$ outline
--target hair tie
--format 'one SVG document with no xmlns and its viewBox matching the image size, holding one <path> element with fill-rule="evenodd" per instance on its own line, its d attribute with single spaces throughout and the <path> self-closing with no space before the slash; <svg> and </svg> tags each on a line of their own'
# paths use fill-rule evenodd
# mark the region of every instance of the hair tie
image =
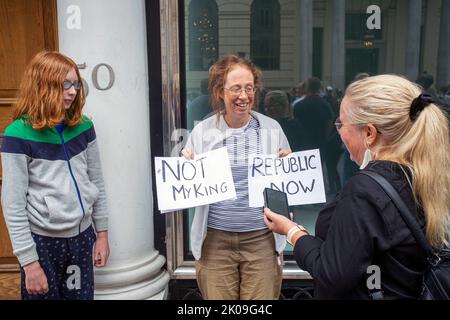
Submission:
<svg viewBox="0 0 450 320">
<path fill-rule="evenodd" d="M 411 104 L 409 116 L 412 121 L 415 121 L 423 109 L 429 105 L 430 104 L 435 103 L 435 102 L 431 95 L 427 93 L 423 93 L 413 100 Z"/>
</svg>

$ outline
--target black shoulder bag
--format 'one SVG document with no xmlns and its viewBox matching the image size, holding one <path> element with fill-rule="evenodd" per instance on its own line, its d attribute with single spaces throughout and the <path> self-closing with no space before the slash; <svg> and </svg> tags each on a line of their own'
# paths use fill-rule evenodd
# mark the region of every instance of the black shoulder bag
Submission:
<svg viewBox="0 0 450 320">
<path fill-rule="evenodd" d="M 422 293 L 419 299 L 424 300 L 450 300 L 450 248 L 442 248 L 438 250 L 433 249 L 427 240 L 419 225 L 410 212 L 398 193 L 386 179 L 376 172 L 370 171 L 359 171 L 377 182 L 391 199 L 399 211 L 402 217 L 418 243 L 427 253 L 427 266 L 424 272 L 423 277 Z"/>
</svg>

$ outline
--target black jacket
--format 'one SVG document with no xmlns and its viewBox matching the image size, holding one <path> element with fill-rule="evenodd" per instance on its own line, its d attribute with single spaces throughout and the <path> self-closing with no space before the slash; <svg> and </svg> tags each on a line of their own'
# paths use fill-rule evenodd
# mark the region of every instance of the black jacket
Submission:
<svg viewBox="0 0 450 320">
<path fill-rule="evenodd" d="M 321 211 L 316 223 L 316 236 L 303 236 L 297 242 L 294 249 L 294 255 L 299 266 L 310 273 L 315 281 L 315 297 L 319 299 L 369 299 L 366 282 L 368 277 L 367 268 L 371 265 L 377 265 L 381 272 L 381 285 L 385 299 L 414 299 L 420 295 L 422 273 L 425 268 L 426 254 L 416 242 L 393 203 L 377 183 L 367 176 L 357 173 L 348 182 L 334 200 Z M 422 211 L 416 209 L 411 189 L 402 170 L 398 164 L 387 161 L 373 161 L 364 169 L 378 172 L 386 178 L 399 193 L 411 212 L 415 214 L 423 230 L 426 222 Z"/>
</svg>

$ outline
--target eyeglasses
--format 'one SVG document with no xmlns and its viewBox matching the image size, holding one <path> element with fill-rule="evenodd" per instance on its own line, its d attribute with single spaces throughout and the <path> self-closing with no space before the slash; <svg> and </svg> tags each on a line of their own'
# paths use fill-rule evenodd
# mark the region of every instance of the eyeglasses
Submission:
<svg viewBox="0 0 450 320">
<path fill-rule="evenodd" d="M 77 80 L 73 82 L 72 82 L 68 80 L 64 80 L 63 85 L 64 90 L 68 90 L 73 86 L 75 90 L 79 90 L 81 87 L 81 82 Z"/>
<path fill-rule="evenodd" d="M 224 86 L 224 89 L 230 91 L 231 94 L 237 96 L 239 96 L 243 90 L 248 96 L 254 95 L 257 90 L 257 88 L 255 87 L 247 87 L 243 88 L 237 87 L 225 88 Z"/>
<path fill-rule="evenodd" d="M 341 121 L 339 116 L 335 121 L 334 124 L 336 128 L 338 131 L 342 128 L 344 124 Z"/>
<path fill-rule="evenodd" d="M 345 125 L 347 124 L 342 123 L 340 117 L 337 117 L 334 123 L 335 126 L 338 131 Z M 346 123 L 349 124 L 351 123 Z"/>
<path fill-rule="evenodd" d="M 340 117 L 339 117 L 335 120 L 334 124 L 337 130 L 339 131 L 345 124 L 341 122 Z M 377 127 L 376 130 L 379 135 L 380 134 L 382 133 L 378 130 L 378 129 Z M 360 126 L 365 124 L 354 124 L 352 125 L 356 125 Z M 348 122 L 347 124 L 349 124 Z"/>
</svg>

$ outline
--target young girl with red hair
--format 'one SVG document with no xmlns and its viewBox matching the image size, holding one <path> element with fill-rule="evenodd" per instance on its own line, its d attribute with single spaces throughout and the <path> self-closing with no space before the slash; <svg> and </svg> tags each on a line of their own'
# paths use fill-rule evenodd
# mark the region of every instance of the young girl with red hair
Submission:
<svg viewBox="0 0 450 320">
<path fill-rule="evenodd" d="M 107 203 L 94 125 L 82 112 L 85 101 L 84 87 L 77 66 L 70 58 L 57 52 L 44 51 L 37 54 L 26 68 L 20 88 L 17 102 L 13 110 L 13 122 L 5 131 L 1 150 L 3 171 L 2 198 L 3 211 L 15 254 L 21 266 L 22 284 L 22 299 L 94 299 L 93 265 L 100 267 L 105 265 L 109 255 Z"/>
</svg>

